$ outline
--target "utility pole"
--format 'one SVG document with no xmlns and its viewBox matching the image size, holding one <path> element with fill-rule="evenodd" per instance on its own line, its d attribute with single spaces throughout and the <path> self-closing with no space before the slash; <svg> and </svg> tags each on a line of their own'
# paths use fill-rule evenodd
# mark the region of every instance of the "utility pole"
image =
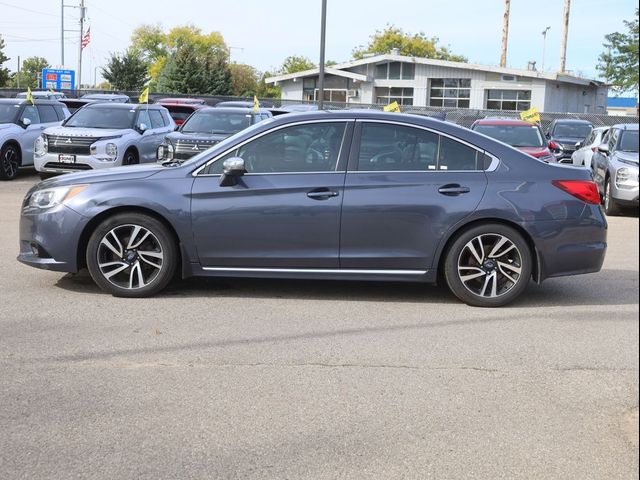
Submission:
<svg viewBox="0 0 640 480">
<path fill-rule="evenodd" d="M 81 88 L 82 66 L 82 54 L 83 48 L 82 44 L 84 32 L 84 22 L 86 11 L 84 4 L 84 0 L 80 0 L 80 18 L 79 23 L 80 27 L 79 38 L 79 50 L 77 78 L 78 78 L 77 85 L 77 89 L 78 93 Z"/>
<path fill-rule="evenodd" d="M 561 72 L 565 72 L 566 66 L 566 55 L 568 32 L 569 21 L 570 7 L 570 0 L 564 0 L 563 23 L 563 30 L 561 40 L 561 45 L 560 49 L 561 51 L 559 71 Z"/>
<path fill-rule="evenodd" d="M 326 26 L 326 20 L 327 0 L 322 0 L 321 21 L 321 28 L 320 51 L 319 71 L 318 90 L 318 109 L 323 111 L 324 99 L 324 89 L 325 57 L 325 48 Z"/>
<path fill-rule="evenodd" d="M 61 68 L 64 68 L 65 59 L 64 58 L 64 8 L 65 8 L 64 4 L 64 0 L 61 0 Z"/>
<path fill-rule="evenodd" d="M 502 43 L 500 63 L 500 67 L 506 67 L 507 50 L 508 32 L 509 25 L 510 7 L 510 0 L 505 0 L 504 3 L 503 28 L 502 31 Z"/>
<path fill-rule="evenodd" d="M 543 37 L 542 63 L 541 61 L 541 71 L 544 72 L 545 62 L 546 41 L 547 32 L 552 28 L 548 25 L 542 33 Z"/>
<path fill-rule="evenodd" d="M 18 65 L 17 72 L 16 80 L 17 78 L 17 88 L 20 89 L 20 70 L 21 66 L 20 57 L 19 55 L 17 58 Z"/>
</svg>

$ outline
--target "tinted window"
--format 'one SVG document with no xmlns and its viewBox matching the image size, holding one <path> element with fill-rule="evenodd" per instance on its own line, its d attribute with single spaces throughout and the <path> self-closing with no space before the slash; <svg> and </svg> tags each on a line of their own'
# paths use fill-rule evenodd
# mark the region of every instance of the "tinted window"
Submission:
<svg viewBox="0 0 640 480">
<path fill-rule="evenodd" d="M 287 127 L 265 135 L 231 152 L 211 165 L 207 173 L 222 174 L 222 165 L 225 159 L 233 157 L 244 158 L 246 171 L 250 173 L 285 173 L 335 171 L 339 157 L 346 124 L 342 123 L 319 123 Z"/>
<path fill-rule="evenodd" d="M 49 105 L 38 105 L 37 107 L 40 117 L 42 123 L 51 123 L 59 121 L 57 114 L 53 106 Z"/>
<path fill-rule="evenodd" d="M 26 118 L 30 119 L 32 124 L 37 124 L 41 123 L 39 115 L 37 110 L 35 106 L 30 105 L 25 107 L 21 115 L 21 119 L 25 119 Z"/>
<path fill-rule="evenodd" d="M 70 112 L 68 108 L 65 106 L 54 106 L 55 110 L 58 117 L 58 120 L 63 120 L 70 116 Z"/>
<path fill-rule="evenodd" d="M 165 126 L 164 122 L 163 117 L 160 111 L 156 110 L 151 110 L 148 112 L 151 120 L 151 124 L 152 128 L 161 128 Z"/>
<path fill-rule="evenodd" d="M 639 152 L 639 133 L 636 129 L 636 131 L 623 131 L 621 135 L 619 146 L 618 145 L 618 150 L 622 151 L 631 152 Z"/>
<path fill-rule="evenodd" d="M 139 113 L 137 121 L 136 126 L 139 127 L 143 124 L 145 124 L 147 128 L 147 129 L 152 128 L 151 120 L 150 119 L 149 113 L 146 109 L 144 110 L 140 110 Z"/>
<path fill-rule="evenodd" d="M 12 123 L 15 121 L 17 113 L 19 110 L 19 104 L 5 103 L 0 103 L 0 123 Z"/>
<path fill-rule="evenodd" d="M 185 133 L 196 133 L 231 134 L 236 133 L 251 125 L 252 115 L 243 113 L 216 111 L 198 111 L 191 116 L 183 125 L 182 130 Z"/>
<path fill-rule="evenodd" d="M 553 133 L 554 136 L 558 137 L 581 138 L 585 138 L 592 131 L 592 126 L 587 124 L 556 124 Z"/>
<path fill-rule="evenodd" d="M 171 116 L 177 123 L 182 122 L 188 118 L 194 111 L 194 109 L 190 107 L 175 106 L 165 107 L 168 109 Z"/>
<path fill-rule="evenodd" d="M 537 126 L 494 125 L 488 125 L 478 124 L 473 130 L 479 132 L 515 147 L 540 147 L 544 146 L 542 136 Z"/>
<path fill-rule="evenodd" d="M 397 125 L 370 123 L 365 123 L 362 127 L 358 165 L 358 170 L 365 171 L 399 171 L 436 169 L 438 149 L 438 134 L 420 129 Z"/>
<path fill-rule="evenodd" d="M 476 150 L 470 147 L 443 135 L 440 142 L 440 146 L 438 166 L 438 170 L 476 170 Z"/>
<path fill-rule="evenodd" d="M 65 126 L 72 127 L 102 128 L 111 129 L 123 129 L 132 128 L 135 116 L 135 109 L 109 108 L 97 108 L 85 107 L 75 112 L 74 117 L 69 118 Z"/>
</svg>

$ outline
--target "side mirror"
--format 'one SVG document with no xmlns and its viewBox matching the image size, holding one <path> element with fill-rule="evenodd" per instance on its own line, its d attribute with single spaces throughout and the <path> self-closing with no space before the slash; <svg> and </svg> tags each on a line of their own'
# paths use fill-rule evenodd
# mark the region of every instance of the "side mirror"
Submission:
<svg viewBox="0 0 640 480">
<path fill-rule="evenodd" d="M 148 126 L 144 123 L 140 123 L 137 127 L 138 131 L 142 134 L 148 129 Z"/>
<path fill-rule="evenodd" d="M 546 131 L 545 136 L 547 139 L 551 139 L 551 135 L 548 131 L 547 133 Z"/>
<path fill-rule="evenodd" d="M 581 148 L 582 144 L 581 142 L 576 142 L 575 147 L 576 150 Z"/>
<path fill-rule="evenodd" d="M 23 118 L 21 121 L 21 122 L 25 129 L 26 128 L 32 124 L 32 121 L 28 118 Z"/>
<path fill-rule="evenodd" d="M 603 154 L 607 154 L 609 153 L 609 149 L 608 144 L 604 143 L 603 143 L 598 146 L 598 151 Z"/>
<path fill-rule="evenodd" d="M 220 179 L 220 186 L 232 186 L 237 184 L 237 177 L 244 175 L 246 173 L 245 164 L 244 160 L 239 157 L 233 157 L 224 161 L 223 166 L 223 172 Z"/>
</svg>

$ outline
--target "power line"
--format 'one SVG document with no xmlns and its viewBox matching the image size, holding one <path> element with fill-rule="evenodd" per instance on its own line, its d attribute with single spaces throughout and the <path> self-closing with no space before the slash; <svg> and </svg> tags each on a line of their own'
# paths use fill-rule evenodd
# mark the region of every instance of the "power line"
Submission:
<svg viewBox="0 0 640 480">
<path fill-rule="evenodd" d="M 21 7 L 3 2 L 0 2 L 0 5 L 2 5 L 16 9 L 28 12 L 52 17 L 58 17 L 57 15 L 44 12 Z"/>
</svg>

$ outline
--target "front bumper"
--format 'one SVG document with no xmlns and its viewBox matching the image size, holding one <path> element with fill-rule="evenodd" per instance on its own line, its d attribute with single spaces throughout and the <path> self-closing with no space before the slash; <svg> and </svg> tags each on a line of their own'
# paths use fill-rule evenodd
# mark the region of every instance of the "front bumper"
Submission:
<svg viewBox="0 0 640 480">
<path fill-rule="evenodd" d="M 103 169 L 122 165 L 122 160 L 119 155 L 115 160 L 108 160 L 104 157 L 89 155 L 75 155 L 75 163 L 63 163 L 59 161 L 59 154 L 55 153 L 48 153 L 42 156 L 34 158 L 34 165 L 36 170 L 40 172 L 57 173 L 62 173 L 78 171 L 83 171 L 95 169 Z"/>
<path fill-rule="evenodd" d="M 68 207 L 60 205 L 47 210 L 31 213 L 23 212 L 20 219 L 19 234 L 20 252 L 17 258 L 19 262 L 36 268 L 64 272 L 77 272 L 79 268 L 78 263 L 78 248 L 82 232 L 89 220 Z"/>
</svg>

